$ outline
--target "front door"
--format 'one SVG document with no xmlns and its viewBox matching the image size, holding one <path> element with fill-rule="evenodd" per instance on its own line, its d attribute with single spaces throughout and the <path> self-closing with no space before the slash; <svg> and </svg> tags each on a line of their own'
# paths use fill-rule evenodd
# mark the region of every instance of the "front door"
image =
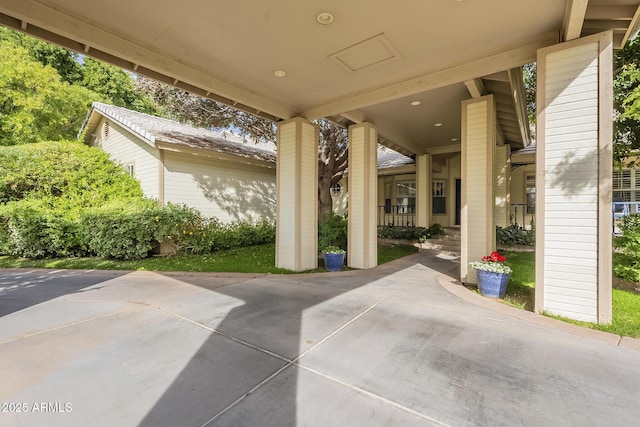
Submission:
<svg viewBox="0 0 640 427">
<path fill-rule="evenodd" d="M 456 179 L 455 182 L 455 225 L 458 226 L 461 224 L 461 179 Z"/>
</svg>

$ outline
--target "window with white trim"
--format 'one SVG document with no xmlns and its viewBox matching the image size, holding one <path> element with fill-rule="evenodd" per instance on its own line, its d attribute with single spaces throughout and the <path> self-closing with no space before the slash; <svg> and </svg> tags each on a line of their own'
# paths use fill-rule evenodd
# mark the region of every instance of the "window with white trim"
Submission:
<svg viewBox="0 0 640 427">
<path fill-rule="evenodd" d="M 640 202 L 640 174 L 638 171 L 630 169 L 623 169 L 621 170 L 614 170 L 612 176 L 613 202 Z"/>
<path fill-rule="evenodd" d="M 446 180 L 432 180 L 432 214 L 446 214 Z"/>
<path fill-rule="evenodd" d="M 404 182 L 398 182 L 396 188 L 396 204 L 398 207 L 398 213 L 411 213 L 415 212 L 416 190 L 416 185 L 415 181 L 406 181 Z"/>
<path fill-rule="evenodd" d="M 133 162 L 132 164 L 130 164 L 126 165 L 126 169 L 128 174 L 133 177 L 135 177 L 135 170 Z"/>
</svg>

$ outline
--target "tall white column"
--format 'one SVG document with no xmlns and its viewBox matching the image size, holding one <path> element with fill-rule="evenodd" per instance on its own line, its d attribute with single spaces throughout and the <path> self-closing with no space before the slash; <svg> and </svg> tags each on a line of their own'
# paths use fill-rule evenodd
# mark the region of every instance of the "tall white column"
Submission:
<svg viewBox="0 0 640 427">
<path fill-rule="evenodd" d="M 462 102 L 462 151 L 461 155 L 462 177 L 461 241 L 461 280 L 465 283 L 477 283 L 475 271 L 469 267 L 469 262 L 479 260 L 495 249 L 494 205 L 495 201 L 494 188 L 494 157 L 496 138 L 496 125 L 495 102 L 493 95 L 488 95 Z"/>
<path fill-rule="evenodd" d="M 349 141 L 348 218 L 348 249 L 347 253 L 348 265 L 355 268 L 371 268 L 377 266 L 377 131 L 375 127 L 367 122 L 349 127 Z"/>
<path fill-rule="evenodd" d="M 432 209 L 431 203 L 432 199 L 432 191 L 431 187 L 432 175 L 432 157 L 430 154 L 416 155 L 416 225 L 419 227 L 424 227 L 426 228 L 430 226 Z"/>
<path fill-rule="evenodd" d="M 496 226 L 503 227 L 507 227 L 510 223 L 509 219 L 510 211 L 510 146 L 506 144 L 495 146 L 494 167 L 494 174 L 495 214 L 494 218 Z"/>
<path fill-rule="evenodd" d="M 579 320 L 602 323 L 611 323 L 612 240 L 611 233 L 612 117 L 612 32 L 606 32 L 538 50 L 537 132 L 536 163 L 536 298 L 535 307 L 537 312 L 548 312 Z"/>
<path fill-rule="evenodd" d="M 302 118 L 296 118 L 278 123 L 277 179 L 276 246 L 276 267 L 299 271 L 316 268 L 318 261 L 317 234 L 317 207 L 318 193 L 317 158 L 318 132 L 316 126 Z"/>
</svg>

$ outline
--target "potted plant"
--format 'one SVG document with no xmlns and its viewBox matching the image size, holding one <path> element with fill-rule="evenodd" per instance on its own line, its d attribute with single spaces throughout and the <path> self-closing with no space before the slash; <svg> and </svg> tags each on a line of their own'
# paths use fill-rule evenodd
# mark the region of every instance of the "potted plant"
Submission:
<svg viewBox="0 0 640 427">
<path fill-rule="evenodd" d="M 345 251 L 337 246 L 330 245 L 324 248 L 323 252 L 325 267 L 328 271 L 332 271 L 333 272 L 337 271 L 341 271 L 344 263 Z"/>
<path fill-rule="evenodd" d="M 481 261 L 476 261 L 470 262 L 470 266 L 475 270 L 478 281 L 478 285 L 481 295 L 492 298 L 504 298 L 512 269 L 504 263 L 507 258 L 495 251 L 489 255 L 483 257 Z"/>
</svg>

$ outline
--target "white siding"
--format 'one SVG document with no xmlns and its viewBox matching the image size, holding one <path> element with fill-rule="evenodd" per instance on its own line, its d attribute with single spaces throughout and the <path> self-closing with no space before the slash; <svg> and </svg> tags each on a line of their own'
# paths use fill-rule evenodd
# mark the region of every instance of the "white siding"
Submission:
<svg viewBox="0 0 640 427">
<path fill-rule="evenodd" d="M 260 219 L 275 220 L 275 169 L 271 169 L 201 156 L 166 151 L 164 158 L 165 171 L 164 202 L 181 203 L 197 209 L 206 217 L 215 217 L 225 223 L 238 220 L 254 222 Z"/>
<path fill-rule="evenodd" d="M 509 145 L 495 146 L 494 157 L 494 179 L 495 207 L 494 216 L 496 226 L 505 227 L 509 225 L 510 199 L 509 191 L 510 175 L 510 167 L 508 158 L 510 150 Z"/>
<path fill-rule="evenodd" d="M 278 125 L 277 204 L 277 216 L 276 220 L 277 234 L 276 263 L 278 267 L 299 271 L 317 267 L 317 137 L 316 128 L 308 122 L 298 117 Z"/>
<path fill-rule="evenodd" d="M 116 123 L 109 121 L 109 126 L 108 137 L 105 138 L 102 130 L 104 126 L 105 120 L 103 119 L 99 127 L 102 136 L 98 143 L 104 151 L 108 153 L 113 160 L 125 166 L 132 164 L 134 165 L 134 176 L 139 180 L 145 196 L 150 198 L 159 199 L 158 186 L 158 153 L 157 149 L 151 146 Z"/>
<path fill-rule="evenodd" d="M 377 140 L 376 129 L 368 124 L 350 126 L 349 153 L 349 205 L 348 224 L 349 228 L 348 249 L 348 260 L 349 266 L 357 268 L 371 268 L 377 264 L 377 203 Z"/>
<path fill-rule="evenodd" d="M 468 262 L 480 259 L 495 247 L 495 232 L 493 224 L 493 208 L 494 202 L 493 183 L 493 160 L 495 137 L 492 109 L 493 105 L 493 98 L 490 96 L 471 101 L 463 102 L 463 139 L 462 143 L 463 157 L 463 194 L 462 227 L 461 277 L 463 282 L 476 283 L 475 272 L 468 267 Z"/>
<path fill-rule="evenodd" d="M 544 311 L 580 320 L 596 322 L 598 318 L 598 211 L 599 173 L 598 94 L 599 89 L 598 72 L 599 45 L 595 42 L 563 50 L 547 53 L 546 58 L 546 68 L 544 94 L 545 101 L 544 132 L 544 150 L 537 154 L 542 157 L 544 168 L 539 175 L 537 187 L 543 186 L 544 202 L 544 240 L 538 243 L 544 246 L 544 261 L 543 283 L 537 284 L 544 287 Z"/>
</svg>

